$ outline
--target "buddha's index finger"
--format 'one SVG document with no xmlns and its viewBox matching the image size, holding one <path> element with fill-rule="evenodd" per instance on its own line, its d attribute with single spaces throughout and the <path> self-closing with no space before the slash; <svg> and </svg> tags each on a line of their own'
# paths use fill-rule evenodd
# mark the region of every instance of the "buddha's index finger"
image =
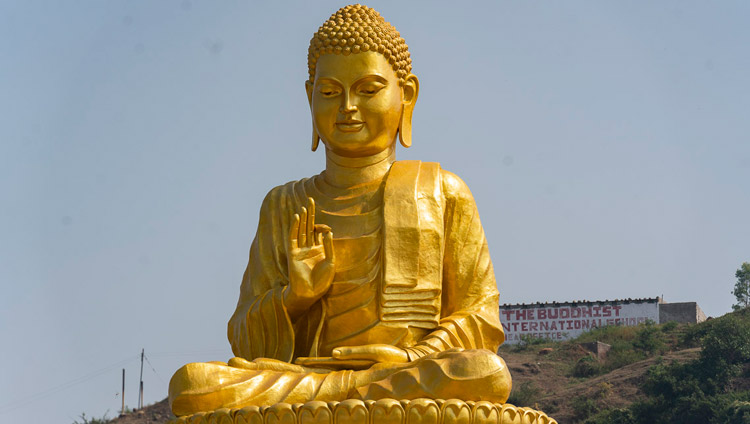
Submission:
<svg viewBox="0 0 750 424">
<path fill-rule="evenodd" d="M 315 238 L 314 234 L 315 228 L 314 224 L 315 218 L 315 203 L 313 197 L 308 197 L 308 205 L 307 210 L 308 208 L 307 224 L 306 229 L 307 227 L 307 232 L 306 239 L 307 237 L 308 246 L 312 247 L 315 243 Z"/>
<path fill-rule="evenodd" d="M 332 232 L 332 228 L 329 226 L 325 224 L 315 224 L 315 232 L 321 234 L 323 234 L 327 232 Z"/>
</svg>

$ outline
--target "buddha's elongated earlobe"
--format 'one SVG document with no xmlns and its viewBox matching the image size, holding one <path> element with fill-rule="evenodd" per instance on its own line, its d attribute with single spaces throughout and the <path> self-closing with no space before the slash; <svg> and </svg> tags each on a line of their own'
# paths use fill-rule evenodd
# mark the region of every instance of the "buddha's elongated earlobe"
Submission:
<svg viewBox="0 0 750 424">
<path fill-rule="evenodd" d="M 312 127 L 312 142 L 311 149 L 314 153 L 316 151 L 319 145 L 320 139 L 315 127 L 314 117 L 313 116 Z M 310 81 L 306 81 L 305 84 L 306 93 L 307 95 L 309 104 L 312 112 L 312 99 L 313 83 Z"/>
<path fill-rule="evenodd" d="M 399 140 L 402 146 L 406 148 L 410 147 L 412 143 L 412 127 L 411 123 L 413 108 L 404 107 L 402 110 L 401 115 L 398 131 L 399 136 Z"/>
<path fill-rule="evenodd" d="M 319 144 L 320 139 L 313 125 L 312 134 L 312 144 L 311 149 L 314 153 L 317 149 Z"/>
<path fill-rule="evenodd" d="M 412 74 L 410 74 L 405 77 L 403 85 L 403 102 L 401 114 L 398 131 L 400 144 L 408 149 L 412 144 L 412 118 L 414 107 L 418 98 L 419 86 L 419 82 L 416 76 Z"/>
</svg>

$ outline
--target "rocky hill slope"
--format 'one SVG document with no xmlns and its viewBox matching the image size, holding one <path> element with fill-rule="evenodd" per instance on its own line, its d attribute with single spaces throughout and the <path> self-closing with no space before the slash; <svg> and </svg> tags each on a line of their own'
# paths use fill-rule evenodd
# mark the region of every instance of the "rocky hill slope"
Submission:
<svg viewBox="0 0 750 424">
<path fill-rule="evenodd" d="M 555 342 L 529 339 L 518 345 L 501 347 L 500 352 L 512 373 L 514 386 L 509 402 L 521 406 L 530 406 L 543 410 L 562 423 L 594 423 L 615 421 L 623 423 L 661 422 L 658 414 L 671 417 L 682 396 L 695 398 L 695 390 L 701 392 L 697 396 L 709 399 L 715 410 L 693 422 L 727 422 L 750 423 L 750 311 L 744 311 L 696 325 L 651 324 L 634 327 L 603 327 L 571 341 Z M 148 424 L 163 423 L 173 417 L 165 400 L 109 422 L 119 424 Z M 720 361 L 718 368 L 734 370 L 718 383 L 721 376 L 706 378 L 693 368 L 711 368 L 712 360 Z M 592 352 L 591 342 L 603 342 L 611 348 L 606 354 Z M 677 384 L 683 379 L 696 381 L 694 388 L 685 388 Z M 692 422 L 693 413 L 684 422 Z M 721 418 L 732 415 L 738 418 Z M 667 397 L 660 390 L 669 392 Z"/>
</svg>

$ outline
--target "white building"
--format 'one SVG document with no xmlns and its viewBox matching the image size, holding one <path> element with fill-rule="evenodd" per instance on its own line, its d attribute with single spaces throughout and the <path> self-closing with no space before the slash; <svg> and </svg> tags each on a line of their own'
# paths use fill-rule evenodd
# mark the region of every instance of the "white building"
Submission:
<svg viewBox="0 0 750 424">
<path fill-rule="evenodd" d="M 560 340 L 570 339 L 592 329 L 609 325 L 618 325 L 633 326 L 650 321 L 657 323 L 672 321 L 691 323 L 703 322 L 706 317 L 695 302 L 675 303 L 665 303 L 660 297 L 652 298 L 597 301 L 586 301 L 504 305 L 500 305 L 500 317 L 506 337 L 506 343 L 512 344 L 520 342 L 522 336 Z"/>
</svg>

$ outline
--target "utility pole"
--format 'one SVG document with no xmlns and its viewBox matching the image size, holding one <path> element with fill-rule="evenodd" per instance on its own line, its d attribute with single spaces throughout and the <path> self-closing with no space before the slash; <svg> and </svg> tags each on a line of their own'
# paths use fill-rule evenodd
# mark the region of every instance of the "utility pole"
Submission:
<svg viewBox="0 0 750 424">
<path fill-rule="evenodd" d="M 125 368 L 123 368 L 122 371 L 122 385 L 121 398 L 122 402 L 121 415 L 124 415 L 125 413 Z"/>
<path fill-rule="evenodd" d="M 139 409 L 143 409 L 143 380 L 142 376 L 143 372 L 143 365 L 145 353 L 145 348 L 142 348 L 141 359 L 140 375 L 139 394 Z"/>
</svg>

